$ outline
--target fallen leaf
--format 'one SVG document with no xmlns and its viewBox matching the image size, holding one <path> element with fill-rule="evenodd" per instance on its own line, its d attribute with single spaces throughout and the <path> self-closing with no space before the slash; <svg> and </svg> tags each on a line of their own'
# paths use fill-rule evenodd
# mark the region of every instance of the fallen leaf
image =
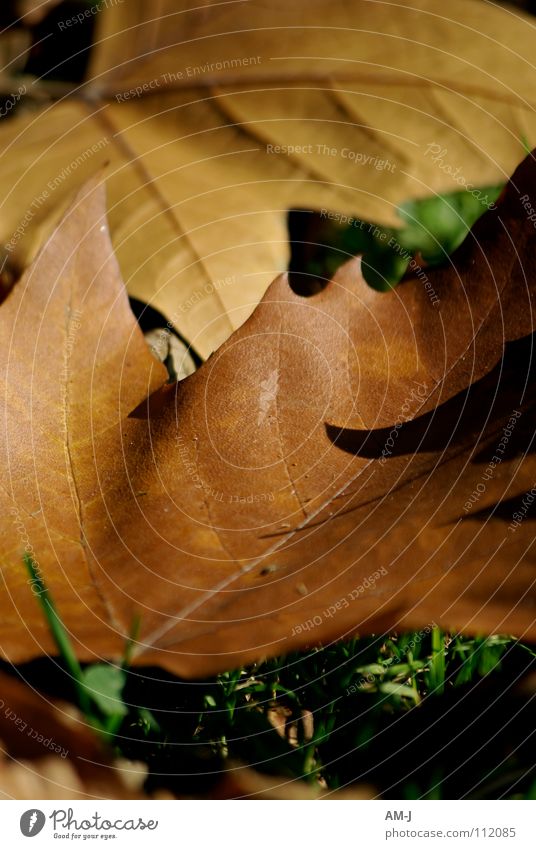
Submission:
<svg viewBox="0 0 536 849">
<path fill-rule="evenodd" d="M 320 785 L 313 785 L 309 782 L 284 777 L 264 775 L 242 764 L 231 764 L 224 776 L 223 780 L 220 785 L 216 787 L 213 798 L 224 799 L 243 799 L 328 800 L 343 800 L 372 799 L 376 797 L 376 790 L 369 784 L 359 783 L 337 790 L 330 790 Z"/>
<path fill-rule="evenodd" d="M 189 9 L 166 0 L 157 4 L 135 3 L 111 5 L 98 18 L 100 28 L 89 78 L 78 99 L 72 98 L 2 128 L 0 232 L 15 263 L 22 267 L 29 262 L 79 184 L 108 161 L 111 229 L 118 258 L 130 294 L 158 309 L 204 359 L 247 319 L 274 277 L 287 268 L 288 258 L 287 210 L 299 207 L 397 225 L 396 206 L 410 198 L 502 182 L 524 156 L 523 140 L 536 137 L 532 22 L 508 9 L 461 0 L 446 8 L 438 0 L 405 4 L 361 2 L 230 3 Z"/>
<path fill-rule="evenodd" d="M 0 627 L 1 652 L 14 663 L 54 649 L 23 569 L 22 552 L 30 547 L 81 658 L 118 656 L 137 616 L 142 624 L 133 655 L 136 664 L 158 663 L 181 675 L 196 676 L 348 634 L 438 626 L 468 632 L 505 632 L 532 639 L 536 636 L 532 505 L 536 478 L 532 452 L 534 389 L 532 352 L 534 279 L 531 265 L 536 233 L 527 210 L 536 207 L 536 169 L 531 155 L 515 174 L 497 209 L 481 218 L 448 267 L 425 271 L 388 294 L 372 291 L 360 277 L 358 260 L 347 263 L 325 290 L 307 299 L 292 293 L 284 275 L 274 282 L 250 319 L 196 373 L 174 386 L 165 386 L 166 372 L 149 351 L 129 309 L 106 229 L 103 190 L 90 183 L 0 309 L 1 383 L 5 406 L 2 462 L 6 470 L 0 528 L 2 570 L 6 588 Z"/>
<path fill-rule="evenodd" d="M 196 365 L 185 344 L 166 328 L 156 328 L 144 333 L 145 339 L 152 352 L 160 361 L 166 365 L 171 379 L 176 380 L 180 380 L 195 372 Z"/>
<path fill-rule="evenodd" d="M 6 628 L 24 629 L 37 613 L 37 599 L 19 556 L 24 548 L 32 553 L 69 624 L 84 616 L 97 646 L 106 654 L 110 639 L 100 620 L 108 621 L 107 605 L 89 571 L 91 544 L 86 534 L 77 458 L 106 433 L 120 434 L 122 422 L 151 392 L 167 380 L 166 368 L 151 354 L 129 308 L 106 226 L 103 192 L 92 185 L 79 198 L 55 235 L 48 241 L 35 265 L 29 269 L 2 304 L 0 337 L 3 354 L 0 382 L 5 412 L 1 444 L 4 473 L 0 493 L 2 508 L 2 564 L 15 566 L 6 587 L 8 598 Z M 84 497 L 97 498 L 101 485 L 115 485 L 106 469 L 97 470 L 92 462 Z M 33 655 L 52 649 L 45 625 L 33 632 Z M 111 527 L 105 520 L 104 533 L 111 533 Z"/>
<path fill-rule="evenodd" d="M 51 10 L 61 2 L 61 0 L 20 0 L 17 4 L 17 12 L 20 17 L 24 26 L 35 26 L 48 15 Z"/>
<path fill-rule="evenodd" d="M 143 764 L 113 759 L 100 743 L 79 712 L 71 705 L 53 701 L 10 676 L 0 672 L 0 798 L 35 799 L 147 798 L 143 791 L 147 770 Z"/>
</svg>

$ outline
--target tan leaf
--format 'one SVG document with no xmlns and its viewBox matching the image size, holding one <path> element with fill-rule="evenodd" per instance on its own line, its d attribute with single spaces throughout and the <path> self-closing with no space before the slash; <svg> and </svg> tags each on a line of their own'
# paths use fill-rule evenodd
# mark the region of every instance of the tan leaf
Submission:
<svg viewBox="0 0 536 849">
<path fill-rule="evenodd" d="M 0 130 L 3 153 L 0 164 L 4 196 L 0 212 L 0 233 L 20 267 L 27 263 L 61 211 L 77 185 L 109 161 L 110 223 L 117 255 L 130 293 L 160 310 L 205 359 L 249 316 L 273 278 L 288 266 L 287 209 L 298 207 L 324 209 L 383 223 L 397 223 L 396 205 L 410 198 L 504 181 L 523 156 L 523 139 L 536 139 L 532 23 L 510 10 L 478 2 L 458 0 L 446 9 L 439 0 L 393 5 L 365 0 L 349 4 L 341 0 L 229 3 L 187 9 L 168 0 L 151 5 L 140 1 L 108 7 L 101 16 L 93 67 L 82 100 L 71 99 Z"/>
</svg>

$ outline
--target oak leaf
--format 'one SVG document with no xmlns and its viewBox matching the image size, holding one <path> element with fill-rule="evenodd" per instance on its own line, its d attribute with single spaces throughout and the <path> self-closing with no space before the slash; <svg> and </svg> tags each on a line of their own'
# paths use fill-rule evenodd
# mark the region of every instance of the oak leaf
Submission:
<svg viewBox="0 0 536 849">
<path fill-rule="evenodd" d="M 54 649 L 25 576 L 21 552 L 30 546 L 81 658 L 118 656 L 137 616 L 142 630 L 134 652 L 135 663 L 158 663 L 181 675 L 199 675 L 345 635 L 401 628 L 429 629 L 434 624 L 467 632 L 506 632 L 530 639 L 536 636 L 532 504 L 535 499 L 533 325 L 535 229 L 526 209 L 536 207 L 536 171 L 530 155 L 514 176 L 497 209 L 485 214 L 447 267 L 425 271 L 388 294 L 372 291 L 360 276 L 358 259 L 344 266 L 325 290 L 307 299 L 292 293 L 284 274 L 272 284 L 250 319 L 194 374 L 175 385 L 167 385 L 165 370 L 151 355 L 130 311 L 106 228 L 103 188 L 92 183 L 85 187 L 37 259 L 0 308 L 0 382 L 4 404 L 0 540 L 4 584 L 0 640 L 3 655 L 15 663 Z"/>
</svg>

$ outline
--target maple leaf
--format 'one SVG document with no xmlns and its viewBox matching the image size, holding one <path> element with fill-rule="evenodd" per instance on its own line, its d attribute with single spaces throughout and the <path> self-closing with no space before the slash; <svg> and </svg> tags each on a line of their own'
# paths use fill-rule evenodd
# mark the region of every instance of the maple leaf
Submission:
<svg viewBox="0 0 536 849">
<path fill-rule="evenodd" d="M 316 210 L 337 220 L 401 226 L 398 208 L 405 201 L 456 191 L 475 192 L 486 209 L 486 193 L 474 188 L 502 184 L 524 156 L 523 138 L 536 139 L 532 20 L 494 4 L 453 0 L 447 12 L 441 0 L 424 0 L 392 6 L 367 0 L 272 1 L 254 0 L 189 8 L 172 0 L 160 0 L 157 6 L 138 0 L 108 5 L 96 18 L 97 31 L 87 81 L 68 98 L 0 126 L 2 201 L 0 208 L 0 233 L 15 269 L 26 267 L 61 216 L 77 188 L 107 163 L 110 230 L 129 295 L 155 307 L 204 360 L 248 318 L 276 275 L 287 269 L 289 256 L 287 217 L 288 209 Z"/>
</svg>

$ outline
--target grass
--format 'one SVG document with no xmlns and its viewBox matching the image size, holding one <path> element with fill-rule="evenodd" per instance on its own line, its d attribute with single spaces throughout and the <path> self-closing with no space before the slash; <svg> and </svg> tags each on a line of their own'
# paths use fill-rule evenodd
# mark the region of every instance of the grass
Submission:
<svg viewBox="0 0 536 849">
<path fill-rule="evenodd" d="M 535 669 L 535 651 L 508 636 L 474 637 L 446 634 L 432 623 L 421 631 L 349 640 L 224 673 L 206 681 L 185 682 L 158 669 L 129 669 L 129 641 L 122 664 L 79 665 L 50 595 L 29 558 L 25 561 L 33 581 L 38 581 L 40 603 L 63 660 L 63 675 L 43 671 L 42 663 L 26 665 L 24 678 L 41 677 L 56 695 L 69 696 L 118 755 L 145 761 L 149 768 L 148 788 L 167 787 L 178 793 L 208 794 L 229 763 L 246 763 L 265 773 L 304 780 L 325 790 L 341 788 L 352 782 L 364 782 L 385 798 L 536 798 L 536 774 L 530 741 L 533 731 L 531 701 L 518 685 L 524 673 Z"/>
</svg>

